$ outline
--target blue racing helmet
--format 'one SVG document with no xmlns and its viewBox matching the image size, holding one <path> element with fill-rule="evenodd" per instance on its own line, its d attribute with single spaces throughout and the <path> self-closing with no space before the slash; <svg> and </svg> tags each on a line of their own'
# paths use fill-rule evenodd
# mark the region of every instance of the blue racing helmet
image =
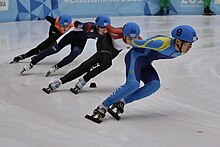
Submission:
<svg viewBox="0 0 220 147">
<path fill-rule="evenodd" d="M 61 26 L 66 26 L 67 27 L 71 24 L 72 20 L 72 18 L 68 15 L 64 14 L 59 17 L 59 22 Z"/>
<path fill-rule="evenodd" d="M 193 42 L 197 40 L 198 40 L 198 39 L 195 29 L 190 26 L 186 25 L 181 25 L 176 27 L 172 30 L 171 34 L 173 38 L 176 38 L 182 40 L 182 41 Z"/>
<path fill-rule="evenodd" d="M 103 16 L 105 15 L 101 16 L 98 16 L 95 20 L 96 25 L 97 25 L 102 28 L 105 28 L 106 26 L 111 24 L 111 21 L 109 17 L 107 16 Z"/>
<path fill-rule="evenodd" d="M 129 23 L 126 23 L 123 27 L 122 31 L 124 35 L 129 37 L 134 38 L 140 35 L 140 28 L 136 23 L 132 22 L 127 22 Z"/>
</svg>

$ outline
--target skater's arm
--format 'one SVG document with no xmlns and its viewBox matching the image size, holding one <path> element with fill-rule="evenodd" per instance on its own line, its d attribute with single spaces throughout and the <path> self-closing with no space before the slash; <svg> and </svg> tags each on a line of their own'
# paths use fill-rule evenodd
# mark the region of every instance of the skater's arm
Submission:
<svg viewBox="0 0 220 147">
<path fill-rule="evenodd" d="M 171 38 L 162 36 L 155 36 L 157 37 L 153 37 L 148 39 L 142 40 L 136 39 L 132 40 L 131 44 L 130 45 L 134 47 L 143 48 L 145 48 L 158 51 L 162 50 L 167 47 L 170 46 L 171 40 Z"/>
<path fill-rule="evenodd" d="M 109 25 L 106 27 L 108 32 L 111 36 L 113 39 L 118 39 L 123 38 L 123 36 L 122 27 L 116 28 L 115 28 L 110 25 Z"/>
<path fill-rule="evenodd" d="M 86 22 L 88 23 L 84 23 L 82 27 L 82 29 L 86 32 L 90 32 L 92 30 L 96 30 L 96 24 L 92 22 Z"/>
<path fill-rule="evenodd" d="M 80 28 L 84 31 L 86 32 L 90 32 L 92 30 L 96 30 L 96 24 L 92 22 L 88 22 L 84 23 L 79 21 L 75 21 L 74 24 L 74 25 L 76 28 Z"/>
</svg>

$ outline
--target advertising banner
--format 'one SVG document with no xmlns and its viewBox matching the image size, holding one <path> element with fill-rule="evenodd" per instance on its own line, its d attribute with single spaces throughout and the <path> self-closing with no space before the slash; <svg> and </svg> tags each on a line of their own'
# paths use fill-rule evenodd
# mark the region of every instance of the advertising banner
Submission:
<svg viewBox="0 0 220 147">
<path fill-rule="evenodd" d="M 120 16 L 120 15 L 124 16 L 131 15 L 144 15 L 144 1 L 142 0 L 60 0 L 59 3 L 60 7 L 60 11 L 69 14 L 73 15 L 75 17 L 88 17 L 100 15 Z"/>
<path fill-rule="evenodd" d="M 72 17 L 75 18 L 86 17 L 84 18 L 93 17 L 97 17 L 98 15 L 119 16 L 138 16 L 147 15 L 151 16 L 160 14 L 160 0 L 0 0 L 0 22 L 16 21 L 33 20 L 43 20 L 47 15 L 57 17 L 62 14 L 68 14 Z M 170 8 L 169 15 L 202 15 L 204 10 L 204 0 L 170 0 Z M 220 0 L 212 0 L 210 7 L 216 14 L 220 14 Z"/>
<path fill-rule="evenodd" d="M 0 0 L 0 11 L 8 10 L 8 6 L 9 6 L 8 0 Z"/>
<path fill-rule="evenodd" d="M 204 4 L 203 0 L 176 0 L 178 4 L 174 6 L 176 7 L 175 8 L 178 10 L 178 14 L 185 14 L 183 15 L 192 14 L 203 14 L 203 10 L 204 8 L 203 4 Z"/>
</svg>

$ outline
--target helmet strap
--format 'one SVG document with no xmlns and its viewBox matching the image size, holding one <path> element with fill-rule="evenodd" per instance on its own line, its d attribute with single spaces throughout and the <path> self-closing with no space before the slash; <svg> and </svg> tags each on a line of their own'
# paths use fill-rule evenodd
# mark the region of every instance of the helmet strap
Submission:
<svg viewBox="0 0 220 147">
<path fill-rule="evenodd" d="M 177 44 L 177 46 L 180 52 L 182 52 L 182 48 L 184 41 L 181 40 L 181 45 Z"/>
</svg>

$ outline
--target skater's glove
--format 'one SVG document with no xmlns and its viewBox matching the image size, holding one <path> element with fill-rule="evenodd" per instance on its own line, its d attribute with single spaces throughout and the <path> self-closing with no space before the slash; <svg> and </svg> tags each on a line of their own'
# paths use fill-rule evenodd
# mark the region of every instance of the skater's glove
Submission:
<svg viewBox="0 0 220 147">
<path fill-rule="evenodd" d="M 84 24 L 85 23 L 83 23 L 79 21 L 75 21 L 74 24 L 74 26 L 78 28 L 82 28 Z"/>
<path fill-rule="evenodd" d="M 82 29 L 86 32 L 90 32 L 90 31 L 92 28 L 92 23 L 88 22 L 88 23 L 83 24 Z"/>
<path fill-rule="evenodd" d="M 52 24 L 55 24 L 56 19 L 50 16 L 46 16 L 45 19 Z"/>
</svg>

